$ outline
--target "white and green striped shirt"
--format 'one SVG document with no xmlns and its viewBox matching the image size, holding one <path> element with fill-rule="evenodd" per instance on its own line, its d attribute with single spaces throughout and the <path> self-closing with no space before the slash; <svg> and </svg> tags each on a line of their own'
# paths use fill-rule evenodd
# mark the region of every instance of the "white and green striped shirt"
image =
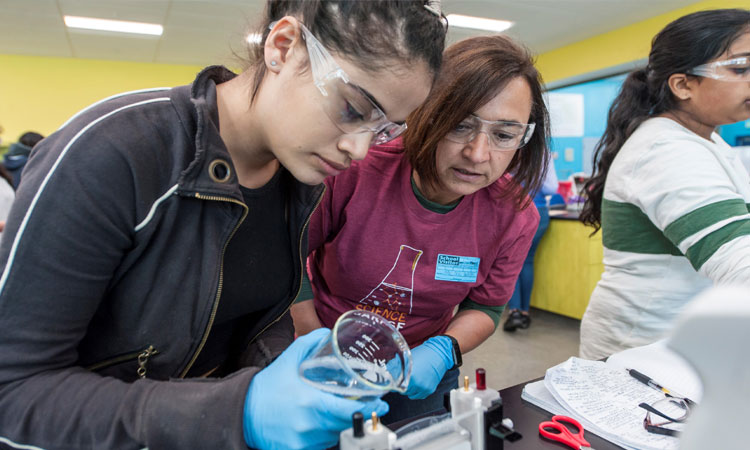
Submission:
<svg viewBox="0 0 750 450">
<path fill-rule="evenodd" d="M 689 300 L 712 283 L 750 283 L 750 177 L 739 159 L 739 154 L 714 133 L 709 142 L 668 118 L 652 118 L 643 123 L 626 142 L 615 159 L 607 176 L 602 205 L 602 231 L 605 271 L 593 293 L 581 326 L 581 357 L 597 359 L 627 348 L 648 344 L 662 337 Z"/>
</svg>

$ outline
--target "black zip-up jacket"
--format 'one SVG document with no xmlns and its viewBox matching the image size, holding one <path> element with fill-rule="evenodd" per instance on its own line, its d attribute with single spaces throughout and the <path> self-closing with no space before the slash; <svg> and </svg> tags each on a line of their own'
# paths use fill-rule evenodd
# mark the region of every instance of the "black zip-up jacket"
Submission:
<svg viewBox="0 0 750 450">
<path fill-rule="evenodd" d="M 288 176 L 287 221 L 296 265 L 290 297 L 267 312 L 246 332 L 246 350 L 240 359 L 245 367 L 224 378 L 183 379 L 204 345 L 221 298 L 223 254 L 236 229 L 247 214 L 263 214 L 245 207 L 231 160 L 219 133 L 215 85 L 235 76 L 222 67 L 210 67 L 201 72 L 191 86 L 131 93 L 107 99 L 81 112 L 33 150 L 0 244 L 0 442 L 50 449 L 127 448 L 174 449 L 245 448 L 242 423 L 244 401 L 251 377 L 292 342 L 293 330 L 288 310 L 299 289 L 307 222 L 324 191 L 322 186 L 307 186 Z"/>
</svg>

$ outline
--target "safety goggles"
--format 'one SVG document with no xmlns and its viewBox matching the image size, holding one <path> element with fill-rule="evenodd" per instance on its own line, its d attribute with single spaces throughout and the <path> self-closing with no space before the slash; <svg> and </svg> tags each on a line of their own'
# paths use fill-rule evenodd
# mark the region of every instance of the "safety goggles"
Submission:
<svg viewBox="0 0 750 450">
<path fill-rule="evenodd" d="M 309 56 L 312 75 L 315 84 L 323 97 L 321 104 L 326 114 L 341 132 L 348 134 L 353 134 L 371 132 L 373 136 L 371 144 L 382 144 L 398 137 L 407 127 L 405 123 L 399 124 L 389 121 L 380 107 L 360 88 L 349 81 L 349 77 L 320 42 L 304 25 L 300 23 Z M 272 22 L 271 27 L 276 24 Z"/>
<path fill-rule="evenodd" d="M 685 399 L 677 397 L 666 397 L 652 404 L 644 403 L 640 403 L 639 406 L 647 411 L 646 416 L 643 422 L 644 428 L 651 433 L 673 436 L 678 436 L 683 428 L 680 424 L 684 423 L 691 413 L 690 403 Z"/>
<path fill-rule="evenodd" d="M 727 60 L 712 62 L 697 66 L 687 72 L 689 74 L 725 81 L 734 82 L 750 82 L 750 57 L 738 57 Z"/>
<path fill-rule="evenodd" d="M 448 140 L 456 143 L 465 144 L 472 142 L 481 132 L 487 135 L 491 149 L 501 151 L 509 151 L 517 149 L 527 144 L 533 134 L 535 127 L 535 123 L 524 124 L 507 121 L 491 121 L 485 120 L 473 114 L 471 114 L 450 131 L 445 137 Z"/>
</svg>

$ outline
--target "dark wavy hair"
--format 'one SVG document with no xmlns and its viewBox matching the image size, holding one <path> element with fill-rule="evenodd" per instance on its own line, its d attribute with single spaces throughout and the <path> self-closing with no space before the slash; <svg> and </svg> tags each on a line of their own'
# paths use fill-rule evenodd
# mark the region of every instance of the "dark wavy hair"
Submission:
<svg viewBox="0 0 750 450">
<path fill-rule="evenodd" d="M 441 64 L 447 29 L 444 17 L 439 16 L 424 7 L 432 3 L 427 0 L 268 0 L 264 16 L 257 31 L 262 35 L 261 45 L 250 46 L 250 68 L 255 70 L 251 100 L 256 96 L 266 72 L 263 60 L 264 43 L 270 32 L 269 25 L 285 16 L 293 16 L 299 19 L 326 48 L 351 60 L 367 70 L 375 72 L 395 62 L 414 60 L 424 60 L 434 75 L 438 72 Z"/>
<path fill-rule="evenodd" d="M 693 13 L 677 19 L 669 24 L 654 37 L 647 66 L 629 74 L 610 108 L 605 132 L 596 147 L 594 155 L 594 172 L 584 187 L 587 197 L 579 219 L 584 223 L 593 226 L 595 234 L 601 227 L 601 208 L 605 182 L 609 170 L 619 150 L 636 129 L 647 119 L 675 109 L 677 105 L 676 99 L 669 88 L 668 81 L 671 75 L 685 73 L 694 67 L 710 61 L 724 53 L 741 34 L 750 30 L 750 11 L 742 9 L 719 9 Z"/>
<path fill-rule="evenodd" d="M 514 186 L 502 194 L 513 198 L 519 209 L 525 208 L 530 203 L 529 192 L 537 192 L 545 176 L 549 154 L 548 140 L 549 132 L 549 115 L 543 99 L 542 79 L 528 50 L 504 35 L 470 37 L 452 45 L 445 51 L 442 69 L 427 100 L 407 118 L 408 127 L 404 134 L 405 154 L 423 182 L 440 187 L 440 180 L 437 174 L 436 155 L 438 143 L 466 117 L 489 102 L 513 79 L 520 76 L 527 82 L 532 94 L 532 106 L 529 121 L 537 125 L 529 142 L 516 152 L 505 173 L 513 173 Z"/>
<path fill-rule="evenodd" d="M 19 137 L 19 142 L 24 145 L 28 146 L 29 148 L 33 148 L 36 144 L 44 138 L 44 136 L 36 132 L 30 131 L 26 132 Z"/>
</svg>

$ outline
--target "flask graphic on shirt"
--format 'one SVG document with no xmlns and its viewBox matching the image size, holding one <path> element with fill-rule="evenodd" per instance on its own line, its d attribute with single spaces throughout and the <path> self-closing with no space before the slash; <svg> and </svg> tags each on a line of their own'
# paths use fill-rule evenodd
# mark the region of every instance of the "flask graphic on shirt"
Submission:
<svg viewBox="0 0 750 450">
<path fill-rule="evenodd" d="M 378 286 L 373 289 L 368 295 L 361 299 L 359 303 L 367 304 L 392 310 L 397 310 L 404 304 L 408 302 L 409 306 L 409 313 L 411 313 L 412 307 L 413 279 L 416 266 L 423 251 L 415 249 L 406 245 L 401 245 L 395 263 Z"/>
</svg>

